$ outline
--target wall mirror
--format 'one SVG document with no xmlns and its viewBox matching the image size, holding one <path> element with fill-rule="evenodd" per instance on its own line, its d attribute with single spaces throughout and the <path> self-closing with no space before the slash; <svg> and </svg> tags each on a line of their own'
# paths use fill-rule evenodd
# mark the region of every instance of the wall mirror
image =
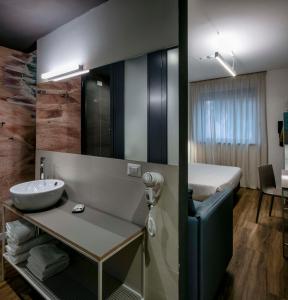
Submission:
<svg viewBox="0 0 288 300">
<path fill-rule="evenodd" d="M 37 149 L 89 155 L 176 165 L 178 164 L 178 140 L 178 47 L 167 48 L 129 59 L 90 69 L 89 73 L 64 80 L 43 82 L 38 84 L 37 108 Z"/>
<path fill-rule="evenodd" d="M 37 127 L 36 149 L 54 151 L 166 164 L 178 165 L 178 119 L 178 106 L 179 102 L 178 87 L 178 1 L 172 0 L 143 1 L 128 0 L 122 1 L 108 0 L 37 40 L 37 85 L 38 91 L 36 109 Z M 69 79 L 64 75 L 70 71 L 73 66 L 82 66 L 76 73 L 80 75 Z M 51 74 L 63 69 L 67 72 L 59 72 L 65 77 L 58 81 Z"/>
</svg>

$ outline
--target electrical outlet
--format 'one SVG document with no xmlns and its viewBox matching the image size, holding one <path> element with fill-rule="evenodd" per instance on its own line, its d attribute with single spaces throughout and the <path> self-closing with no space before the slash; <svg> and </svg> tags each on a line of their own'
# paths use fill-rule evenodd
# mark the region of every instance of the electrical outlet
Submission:
<svg viewBox="0 0 288 300">
<path fill-rule="evenodd" d="M 128 176 L 137 177 L 141 177 L 142 175 L 141 165 L 139 164 L 128 163 L 127 168 L 127 174 Z"/>
</svg>

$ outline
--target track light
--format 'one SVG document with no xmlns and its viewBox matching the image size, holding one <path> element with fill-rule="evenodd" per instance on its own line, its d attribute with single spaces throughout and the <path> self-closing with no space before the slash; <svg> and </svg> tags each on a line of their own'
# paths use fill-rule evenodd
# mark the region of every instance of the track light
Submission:
<svg viewBox="0 0 288 300">
<path fill-rule="evenodd" d="M 84 74 L 88 73 L 89 71 L 90 70 L 85 70 L 83 69 L 83 65 L 67 65 L 69 66 L 64 66 L 58 69 L 50 71 L 46 73 L 43 73 L 41 76 L 42 79 L 49 80 L 58 81 L 70 78 Z"/>
<path fill-rule="evenodd" d="M 215 59 L 230 73 L 234 78 L 237 75 L 234 69 L 234 65 L 232 68 L 229 64 L 226 63 L 222 57 L 219 52 L 215 52 Z"/>
</svg>

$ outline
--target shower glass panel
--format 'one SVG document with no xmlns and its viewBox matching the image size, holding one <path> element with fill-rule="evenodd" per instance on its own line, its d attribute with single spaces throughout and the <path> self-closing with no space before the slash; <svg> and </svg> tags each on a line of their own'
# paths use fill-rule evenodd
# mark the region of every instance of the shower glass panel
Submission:
<svg viewBox="0 0 288 300">
<path fill-rule="evenodd" d="M 105 157 L 113 157 L 112 127 L 111 114 L 110 80 L 110 68 L 102 68 L 94 70 L 87 76 L 83 87 L 84 93 L 84 109 L 83 114 L 85 114 L 85 118 L 81 118 L 85 121 L 84 127 L 82 141 L 82 153 L 89 155 L 93 155 Z"/>
</svg>

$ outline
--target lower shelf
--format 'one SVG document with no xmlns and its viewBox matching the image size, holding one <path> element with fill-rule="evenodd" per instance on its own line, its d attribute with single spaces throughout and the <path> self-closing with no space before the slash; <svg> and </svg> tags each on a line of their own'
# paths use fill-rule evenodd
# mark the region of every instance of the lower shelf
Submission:
<svg viewBox="0 0 288 300">
<path fill-rule="evenodd" d="M 11 262 L 7 254 L 3 254 L 4 259 L 34 288 L 38 291 L 38 293 L 48 300 L 88 300 L 97 299 L 97 276 L 95 279 L 95 271 L 85 268 L 85 273 L 81 274 L 77 266 L 70 265 L 66 270 L 42 282 L 33 275 L 25 266 L 25 264 L 20 264 L 16 265 Z M 140 300 L 143 298 L 131 289 L 122 284 L 114 278 L 104 273 L 103 276 L 103 282 L 105 282 L 105 289 L 103 293 L 105 300 L 118 300 L 122 299 L 129 300 Z"/>
</svg>

